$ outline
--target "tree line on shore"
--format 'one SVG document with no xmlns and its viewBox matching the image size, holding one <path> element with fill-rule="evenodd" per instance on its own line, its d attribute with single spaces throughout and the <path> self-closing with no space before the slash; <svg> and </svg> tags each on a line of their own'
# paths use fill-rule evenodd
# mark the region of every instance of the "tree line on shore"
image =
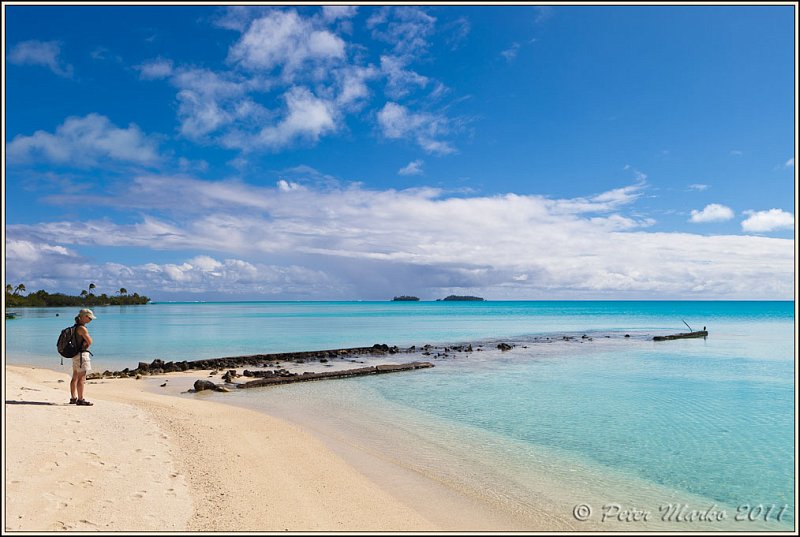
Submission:
<svg viewBox="0 0 800 537">
<path fill-rule="evenodd" d="M 88 290 L 82 290 L 79 296 L 74 296 L 61 293 L 48 293 L 45 289 L 23 295 L 26 291 L 25 285 L 21 283 L 15 286 L 7 283 L 5 293 L 6 307 L 47 307 L 80 306 L 132 305 L 147 304 L 151 298 L 135 293 L 129 294 L 126 288 L 122 287 L 118 290 L 116 295 L 108 296 L 105 292 L 97 296 L 94 292 L 96 285 L 91 283 Z"/>
</svg>

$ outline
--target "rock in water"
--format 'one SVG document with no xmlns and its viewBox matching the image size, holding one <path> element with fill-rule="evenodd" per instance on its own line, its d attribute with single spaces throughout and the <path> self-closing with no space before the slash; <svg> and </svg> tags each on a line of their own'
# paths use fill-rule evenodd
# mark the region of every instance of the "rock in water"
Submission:
<svg viewBox="0 0 800 537">
<path fill-rule="evenodd" d="M 194 390 L 197 392 L 205 390 L 211 390 L 218 391 L 218 386 L 214 383 L 210 381 L 206 380 L 197 380 L 194 384 Z"/>
</svg>

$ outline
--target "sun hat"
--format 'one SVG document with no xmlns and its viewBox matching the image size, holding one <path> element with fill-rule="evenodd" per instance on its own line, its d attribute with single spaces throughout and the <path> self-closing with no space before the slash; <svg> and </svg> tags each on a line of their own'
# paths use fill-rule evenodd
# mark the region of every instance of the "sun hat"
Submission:
<svg viewBox="0 0 800 537">
<path fill-rule="evenodd" d="M 85 309 L 81 309 L 78 315 L 79 316 L 87 315 L 90 319 L 94 319 L 96 318 L 93 312 L 89 309 L 83 308 Z"/>
</svg>

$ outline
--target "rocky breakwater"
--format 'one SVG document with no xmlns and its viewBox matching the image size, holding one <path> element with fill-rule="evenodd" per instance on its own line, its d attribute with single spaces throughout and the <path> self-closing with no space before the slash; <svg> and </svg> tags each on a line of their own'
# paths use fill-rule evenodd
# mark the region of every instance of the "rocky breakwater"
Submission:
<svg viewBox="0 0 800 537">
<path fill-rule="evenodd" d="M 361 356 L 380 356 L 396 354 L 400 352 L 413 352 L 413 348 L 401 350 L 396 346 L 391 347 L 385 344 L 376 344 L 371 347 L 362 347 L 326 350 L 249 355 L 196 360 L 192 361 L 165 361 L 158 358 L 149 363 L 140 361 L 135 369 L 127 368 L 117 371 L 108 371 L 91 373 L 86 379 L 133 377 L 196 370 L 217 370 L 239 368 L 249 366 L 253 367 L 270 368 L 282 362 L 304 363 L 308 361 L 317 361 L 325 363 L 333 359 L 350 359 Z"/>
<path fill-rule="evenodd" d="M 401 364 L 387 364 L 343 370 L 317 373 L 313 372 L 294 373 L 284 369 L 268 371 L 263 370 L 255 371 L 245 370 L 241 376 L 255 379 L 245 382 L 233 383 L 233 379 L 240 376 L 233 370 L 229 370 L 223 377 L 226 383 L 232 384 L 238 388 L 251 388 L 298 382 L 344 378 L 413 370 L 434 367 L 431 362 L 412 362 Z M 219 391 L 229 391 L 225 385 L 217 384 L 207 380 L 197 380 L 194 385 L 194 391 L 212 390 Z"/>
</svg>

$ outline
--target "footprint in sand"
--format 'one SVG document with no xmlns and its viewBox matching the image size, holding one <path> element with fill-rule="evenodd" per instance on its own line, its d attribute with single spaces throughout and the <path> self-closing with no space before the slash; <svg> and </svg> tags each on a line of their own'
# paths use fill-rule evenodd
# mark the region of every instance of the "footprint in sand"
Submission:
<svg viewBox="0 0 800 537">
<path fill-rule="evenodd" d="M 52 504 L 50 505 L 55 505 L 58 509 L 62 509 L 67 507 L 71 504 L 64 500 L 68 499 L 61 495 L 48 492 L 42 495 L 49 501 L 47 502 Z"/>
<path fill-rule="evenodd" d="M 80 454 L 84 455 L 88 463 L 97 466 L 105 466 L 105 464 L 97 453 L 85 451 Z"/>
<path fill-rule="evenodd" d="M 50 472 L 56 469 L 59 465 L 57 461 L 48 461 L 40 467 L 38 471 L 42 473 Z"/>
<path fill-rule="evenodd" d="M 133 497 L 139 499 L 144 498 L 144 496 L 147 492 L 145 489 L 134 494 L 133 493 Z"/>
</svg>

